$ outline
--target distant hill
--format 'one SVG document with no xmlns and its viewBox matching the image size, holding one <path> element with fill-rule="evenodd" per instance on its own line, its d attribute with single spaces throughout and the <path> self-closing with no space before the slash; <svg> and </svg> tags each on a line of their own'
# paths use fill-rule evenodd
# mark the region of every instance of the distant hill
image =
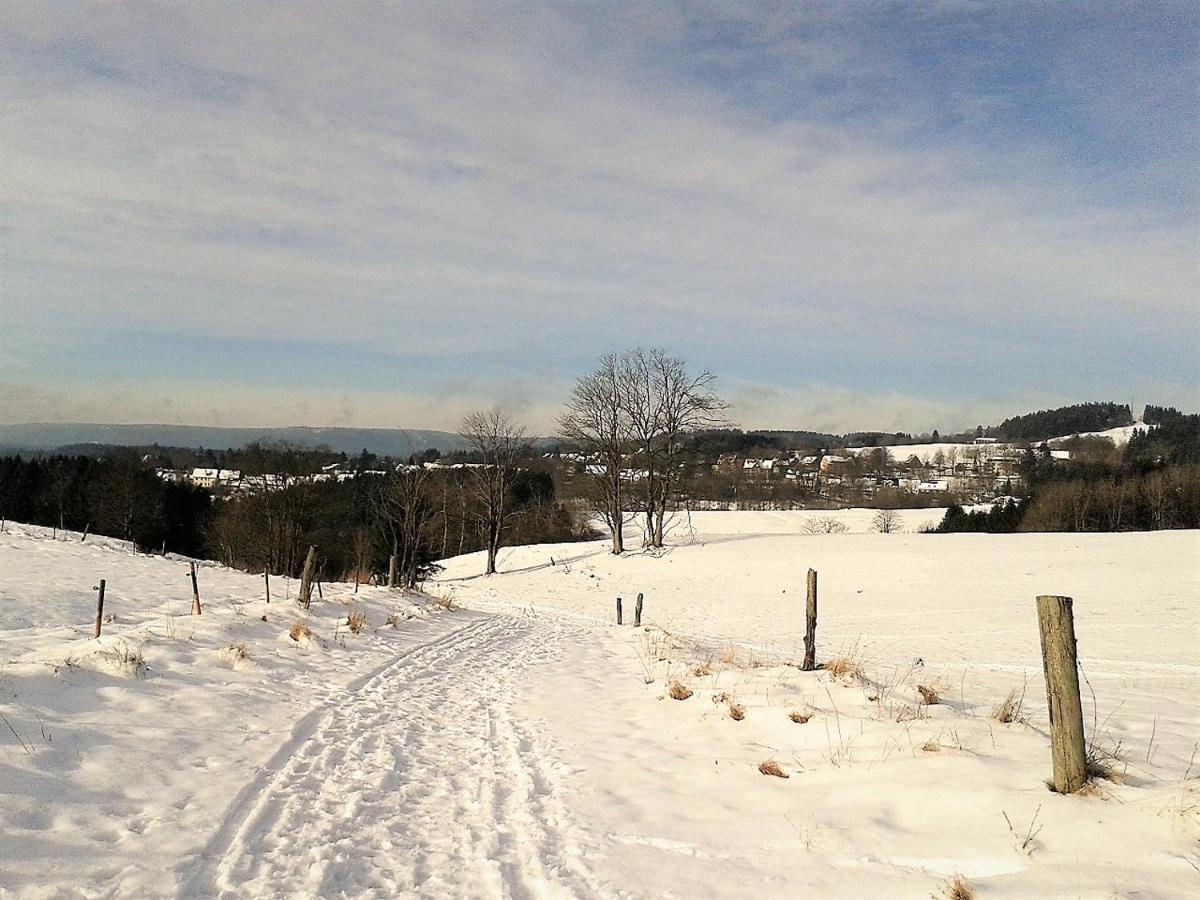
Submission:
<svg viewBox="0 0 1200 900">
<path fill-rule="evenodd" d="M 326 447 L 335 452 L 356 454 L 364 449 L 381 456 L 403 457 L 432 447 L 444 453 L 464 448 L 464 443 L 458 435 L 446 432 L 426 430 L 292 427 L 274 428 L 230 428 L 178 425 L 112 425 L 81 423 L 24 423 L 9 425 L 0 424 L 0 449 L 49 451 L 66 446 L 85 445 L 147 446 L 152 445 L 215 449 L 238 448 L 255 441 L 273 442 L 282 441 L 306 447 Z"/>
</svg>

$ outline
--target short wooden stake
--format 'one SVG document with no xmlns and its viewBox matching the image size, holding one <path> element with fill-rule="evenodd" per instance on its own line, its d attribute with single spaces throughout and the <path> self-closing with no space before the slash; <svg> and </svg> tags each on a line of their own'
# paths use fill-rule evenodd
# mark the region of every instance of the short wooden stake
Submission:
<svg viewBox="0 0 1200 900">
<path fill-rule="evenodd" d="M 263 575 L 265 587 L 266 599 L 266 603 L 270 605 L 270 594 L 269 571 L 264 571 Z"/>
<path fill-rule="evenodd" d="M 1078 674 L 1077 649 L 1073 620 L 1073 600 L 1067 596 L 1043 595 L 1036 598 L 1050 723 L 1054 790 L 1062 794 L 1074 793 L 1086 784 L 1086 750 Z"/>
<path fill-rule="evenodd" d="M 81 539 L 81 543 L 86 541 L 86 539 L 89 533 L 90 527 L 90 522 L 85 524 L 85 528 L 82 534 Z"/>
<path fill-rule="evenodd" d="M 202 611 L 200 596 L 198 591 L 198 587 L 195 562 L 189 563 L 189 571 L 193 592 L 193 606 L 192 611 L 194 615 L 200 615 Z"/>
<path fill-rule="evenodd" d="M 307 554 L 302 571 L 302 576 L 300 590 L 298 597 L 298 603 L 306 609 L 311 607 L 311 599 L 313 576 L 316 560 L 316 549 L 315 545 L 310 545 Z"/>
<path fill-rule="evenodd" d="M 94 625 L 93 638 L 97 638 L 101 635 L 103 612 L 104 600 L 106 583 L 105 579 L 100 579 L 98 587 L 94 588 L 98 593 L 98 598 L 96 615 Z"/>
<path fill-rule="evenodd" d="M 618 597 L 616 600 L 616 625 L 623 625 L 622 598 Z"/>
<path fill-rule="evenodd" d="M 638 593 L 635 605 L 635 614 L 634 627 L 641 627 L 643 606 L 643 593 Z"/>
<path fill-rule="evenodd" d="M 805 650 L 802 671 L 813 671 L 816 667 L 816 632 L 818 611 L 817 598 L 817 572 L 810 568 L 807 574 L 806 627 L 804 640 Z"/>
<path fill-rule="evenodd" d="M 316 583 L 319 599 L 323 599 L 323 593 L 321 583 L 318 579 Z"/>
</svg>

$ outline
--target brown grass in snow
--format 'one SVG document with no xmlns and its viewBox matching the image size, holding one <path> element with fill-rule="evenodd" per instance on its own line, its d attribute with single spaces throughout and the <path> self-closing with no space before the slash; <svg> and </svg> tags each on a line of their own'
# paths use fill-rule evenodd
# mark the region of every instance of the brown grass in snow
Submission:
<svg viewBox="0 0 1200 900">
<path fill-rule="evenodd" d="M 991 718 L 1001 723 L 1008 724 L 1014 722 L 1024 722 L 1021 712 L 1023 704 L 1024 692 L 1023 688 L 1019 695 L 1014 688 L 1009 694 L 1004 701 L 993 709 Z"/>
<path fill-rule="evenodd" d="M 761 774 L 785 779 L 791 777 L 783 771 L 778 762 L 773 759 L 768 759 L 759 764 L 758 769 Z"/>
<path fill-rule="evenodd" d="M 745 719 L 745 711 L 744 706 L 736 702 L 730 702 L 728 705 L 728 713 L 731 719 L 737 721 L 741 721 Z"/>
<path fill-rule="evenodd" d="M 933 686 L 918 685 L 917 689 L 920 696 L 922 705 L 936 705 L 940 703 L 940 697 L 938 691 Z"/>
<path fill-rule="evenodd" d="M 833 677 L 839 679 L 862 679 L 864 672 L 862 666 L 855 660 L 847 656 L 838 656 L 823 664 L 822 668 Z"/>
<path fill-rule="evenodd" d="M 297 642 L 311 639 L 312 634 L 311 630 L 304 622 L 297 620 L 292 625 L 289 631 L 289 635 L 291 639 Z"/>
<path fill-rule="evenodd" d="M 975 894 L 973 889 L 969 883 L 960 875 L 956 875 L 947 885 L 945 891 L 948 900 L 975 900 Z"/>
<path fill-rule="evenodd" d="M 672 680 L 668 689 L 668 694 L 672 699 L 681 701 L 690 698 L 694 693 L 678 680 Z"/>
<path fill-rule="evenodd" d="M 788 717 L 793 723 L 800 724 L 805 724 L 809 722 L 811 718 L 811 714 L 806 714 L 798 710 L 794 710 L 788 713 Z"/>
<path fill-rule="evenodd" d="M 348 614 L 347 623 L 350 631 L 355 634 L 361 634 L 366 626 L 366 619 L 364 614 L 360 611 L 353 611 Z"/>
</svg>

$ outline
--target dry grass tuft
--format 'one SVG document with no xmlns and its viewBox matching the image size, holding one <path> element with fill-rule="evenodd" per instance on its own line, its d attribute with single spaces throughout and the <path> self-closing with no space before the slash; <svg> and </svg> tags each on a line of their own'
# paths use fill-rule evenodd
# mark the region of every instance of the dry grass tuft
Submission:
<svg viewBox="0 0 1200 900">
<path fill-rule="evenodd" d="M 672 680 L 668 689 L 668 696 L 675 700 L 686 700 L 692 696 L 693 692 L 677 680 Z"/>
<path fill-rule="evenodd" d="M 735 663 L 736 659 L 736 652 L 731 643 L 723 650 L 721 655 L 720 660 L 724 665 L 731 665 Z"/>
<path fill-rule="evenodd" d="M 941 744 L 936 739 L 928 739 L 921 747 L 922 750 L 926 752 L 940 752 L 942 748 Z"/>
<path fill-rule="evenodd" d="M 790 777 L 780 766 L 778 762 L 773 759 L 769 759 L 760 763 L 758 767 L 759 772 L 762 774 L 785 779 Z"/>
<path fill-rule="evenodd" d="M 693 676 L 700 677 L 711 675 L 711 667 L 708 661 L 706 661 L 695 666 L 692 671 Z"/>
<path fill-rule="evenodd" d="M 730 702 L 728 706 L 728 713 L 731 718 L 736 721 L 741 721 L 745 719 L 745 711 L 744 706 L 739 703 L 734 702 Z"/>
<path fill-rule="evenodd" d="M 940 703 L 940 697 L 936 688 L 930 686 L 918 685 L 917 688 L 923 706 L 936 705 Z"/>
<path fill-rule="evenodd" d="M 231 663 L 246 661 L 249 657 L 244 643 L 238 642 L 233 642 L 219 652 L 222 659 Z"/>
<path fill-rule="evenodd" d="M 948 884 L 945 891 L 948 900 L 975 900 L 975 894 L 973 889 L 969 883 L 960 875 L 956 875 Z"/>
<path fill-rule="evenodd" d="M 838 656 L 823 664 L 822 668 L 835 678 L 842 679 L 862 679 L 864 672 L 862 666 L 852 658 L 845 656 Z"/>
<path fill-rule="evenodd" d="M 311 630 L 303 621 L 297 620 L 292 625 L 289 631 L 289 635 L 293 641 L 299 642 L 311 640 L 312 634 Z"/>
<path fill-rule="evenodd" d="M 798 710 L 794 710 L 788 713 L 788 717 L 793 723 L 800 724 L 805 724 L 809 722 L 811 718 L 811 714 L 806 714 Z"/>
<path fill-rule="evenodd" d="M 394 628 L 398 627 L 405 619 L 405 617 L 398 613 L 390 613 L 387 618 L 385 624 Z"/>
<path fill-rule="evenodd" d="M 347 617 L 347 623 L 350 631 L 355 634 L 361 634 L 366 626 L 366 621 L 365 614 L 357 610 L 349 613 Z"/>
<path fill-rule="evenodd" d="M 1014 722 L 1024 722 L 1021 712 L 1023 704 L 1024 690 L 1019 694 L 1014 688 L 1003 702 L 993 709 L 991 718 L 1001 723 L 1008 724 Z"/>
<path fill-rule="evenodd" d="M 457 608 L 453 593 L 448 593 L 443 595 L 432 595 L 437 607 L 445 611 L 451 611 Z"/>
</svg>

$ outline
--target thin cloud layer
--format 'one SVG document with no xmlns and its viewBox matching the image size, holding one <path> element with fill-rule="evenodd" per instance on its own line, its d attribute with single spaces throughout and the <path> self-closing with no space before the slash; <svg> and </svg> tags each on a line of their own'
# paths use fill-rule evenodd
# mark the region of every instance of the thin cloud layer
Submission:
<svg viewBox="0 0 1200 900">
<path fill-rule="evenodd" d="M 750 427 L 882 427 L 889 407 L 935 426 L 970 424 L 1035 404 L 1106 397 L 1188 404 L 1197 397 L 1196 204 L 1195 7 L 1054 7 L 1027 28 L 1028 9 L 955 5 L 932 8 L 710 6 L 618 7 L 457 5 L 228 7 L 191 4 L 105 7 L 11 6 L 1 11 L 7 89 L 2 104 L 3 300 L 0 381 L 12 398 L 0 418 L 78 419 L 76 398 L 95 392 L 109 419 L 241 424 L 288 423 L 452 427 L 464 408 L 497 400 L 524 405 L 535 427 L 547 428 L 570 379 L 605 350 L 658 343 L 718 372 L 745 401 L 734 414 Z"/>
</svg>

